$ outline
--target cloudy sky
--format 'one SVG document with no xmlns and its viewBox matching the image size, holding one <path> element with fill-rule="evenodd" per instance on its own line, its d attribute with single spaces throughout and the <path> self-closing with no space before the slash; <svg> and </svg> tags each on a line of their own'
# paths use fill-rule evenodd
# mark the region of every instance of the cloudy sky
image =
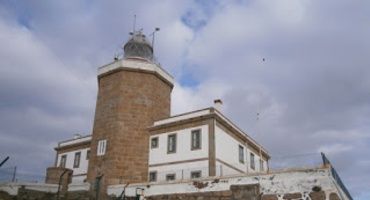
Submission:
<svg viewBox="0 0 370 200">
<path fill-rule="evenodd" d="M 161 65 L 175 77 L 176 83 L 172 98 L 172 113 L 174 114 L 211 106 L 213 99 L 220 98 L 224 101 L 223 112 L 267 148 L 275 161 L 298 157 L 308 160 L 316 159 L 319 152 L 325 152 L 336 168 L 355 199 L 370 199 L 370 18 L 370 1 L 348 0 L 271 0 L 159 1 L 4 1 L 0 0 L 0 158 L 11 157 L 4 167 L 17 166 L 19 173 L 44 174 L 45 168 L 52 165 L 55 155 L 53 149 L 58 141 L 68 139 L 76 133 L 91 134 L 97 90 L 96 72 L 98 67 L 112 61 L 114 54 L 121 51 L 121 46 L 127 39 L 132 28 L 133 16 L 137 14 L 137 27 L 141 27 L 149 35 L 156 26 L 161 28 L 156 37 L 155 53 Z M 256 121 L 256 113 L 260 113 L 260 118 Z"/>
</svg>

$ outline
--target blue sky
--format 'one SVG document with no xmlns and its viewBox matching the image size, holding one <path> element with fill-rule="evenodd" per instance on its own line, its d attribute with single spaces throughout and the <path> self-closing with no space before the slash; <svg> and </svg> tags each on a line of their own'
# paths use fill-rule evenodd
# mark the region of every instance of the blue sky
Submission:
<svg viewBox="0 0 370 200">
<path fill-rule="evenodd" d="M 277 158 L 287 155 L 318 153 L 323 150 L 333 162 L 355 199 L 370 199 L 370 169 L 370 62 L 370 2 L 358 0 L 354 1 L 336 0 L 323 1 L 315 0 L 300 0 L 196 1 L 44 1 L 0 1 L 0 153 L 0 158 L 11 155 L 7 167 L 17 166 L 20 172 L 44 175 L 45 168 L 53 164 L 54 154 L 53 149 L 58 141 L 70 138 L 76 133 L 90 134 L 92 126 L 97 91 L 96 72 L 98 67 L 112 61 L 115 53 L 121 51 L 121 46 L 127 39 L 132 28 L 133 16 L 137 14 L 137 27 L 142 27 L 147 35 L 157 27 L 162 28 L 156 35 L 155 55 L 162 66 L 174 76 L 176 83 L 172 97 L 172 113 L 174 114 L 211 106 L 214 98 L 223 98 L 225 114 L 267 148 L 271 154 Z M 257 126 L 256 112 L 262 113 Z"/>
</svg>

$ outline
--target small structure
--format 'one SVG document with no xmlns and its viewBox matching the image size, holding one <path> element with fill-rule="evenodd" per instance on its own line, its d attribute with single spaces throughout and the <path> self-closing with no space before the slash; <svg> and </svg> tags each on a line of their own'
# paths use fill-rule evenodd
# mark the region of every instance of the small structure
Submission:
<svg viewBox="0 0 370 200">
<path fill-rule="evenodd" d="M 82 183 L 86 181 L 88 165 L 88 162 L 90 154 L 91 135 L 85 136 L 76 136 L 72 139 L 60 142 L 56 148 L 55 146 L 56 156 L 54 167 L 65 168 L 69 169 L 73 172 L 71 181 L 74 183 Z"/>
</svg>

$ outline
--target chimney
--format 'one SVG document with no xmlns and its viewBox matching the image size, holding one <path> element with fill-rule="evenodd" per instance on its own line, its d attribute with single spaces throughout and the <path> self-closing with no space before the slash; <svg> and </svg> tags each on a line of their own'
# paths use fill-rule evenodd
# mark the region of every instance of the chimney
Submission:
<svg viewBox="0 0 370 200">
<path fill-rule="evenodd" d="M 215 100 L 214 101 L 214 108 L 219 111 L 221 112 L 222 110 L 222 105 L 223 103 L 221 99 L 217 99 Z"/>
</svg>

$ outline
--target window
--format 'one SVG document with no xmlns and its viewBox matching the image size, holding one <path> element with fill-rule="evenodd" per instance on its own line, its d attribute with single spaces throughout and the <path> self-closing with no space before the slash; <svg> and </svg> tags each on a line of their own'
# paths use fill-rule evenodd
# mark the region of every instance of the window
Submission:
<svg viewBox="0 0 370 200">
<path fill-rule="evenodd" d="M 81 152 L 76 152 L 75 154 L 73 168 L 78 168 L 80 164 L 80 162 Z"/>
<path fill-rule="evenodd" d="M 151 148 L 153 149 L 154 148 L 158 148 L 158 137 L 155 137 L 151 139 Z"/>
<path fill-rule="evenodd" d="M 244 147 L 240 145 L 239 146 L 239 161 L 240 163 L 244 163 Z"/>
<path fill-rule="evenodd" d="M 87 150 L 86 155 L 86 160 L 89 160 L 90 156 L 90 150 Z"/>
<path fill-rule="evenodd" d="M 191 179 L 194 179 L 202 177 L 201 176 L 201 171 L 192 171 L 191 174 Z"/>
<path fill-rule="evenodd" d="M 156 182 L 157 180 L 157 172 L 155 171 L 153 171 L 149 173 L 149 182 Z"/>
<path fill-rule="evenodd" d="M 98 142 L 97 151 L 97 155 L 100 156 L 105 154 L 106 150 L 107 140 L 99 140 Z"/>
<path fill-rule="evenodd" d="M 253 169 L 254 171 L 255 167 L 255 162 L 254 157 L 255 157 L 253 153 L 250 153 L 250 165 L 251 169 Z"/>
<path fill-rule="evenodd" d="M 66 163 L 67 155 L 63 155 L 61 156 L 60 165 L 58 166 L 65 168 L 66 167 Z"/>
<path fill-rule="evenodd" d="M 171 181 L 175 180 L 175 176 L 176 178 L 175 174 L 167 174 L 166 177 L 166 181 Z"/>
<path fill-rule="evenodd" d="M 173 135 L 169 135 L 168 138 L 168 147 L 167 152 L 170 153 L 175 153 L 176 151 L 176 134 L 171 134 Z"/>
<path fill-rule="evenodd" d="M 191 131 L 191 150 L 201 149 L 201 131 L 202 130 L 199 129 Z"/>
<path fill-rule="evenodd" d="M 264 162 L 261 158 L 260 161 L 260 171 L 264 171 Z"/>
</svg>

